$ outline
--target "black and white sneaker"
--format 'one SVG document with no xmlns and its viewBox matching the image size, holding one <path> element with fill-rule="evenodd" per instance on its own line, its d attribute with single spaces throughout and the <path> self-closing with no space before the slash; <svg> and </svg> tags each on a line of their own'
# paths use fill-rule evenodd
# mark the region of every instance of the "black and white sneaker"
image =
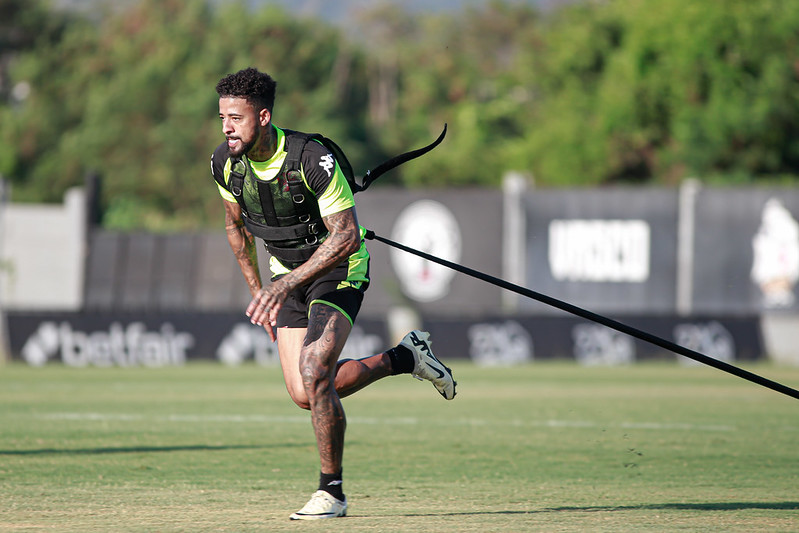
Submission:
<svg viewBox="0 0 799 533">
<path fill-rule="evenodd" d="M 290 520 L 314 520 L 347 516 L 347 504 L 346 497 L 342 502 L 325 491 L 317 490 L 312 496 L 302 509 L 290 515 Z"/>
<path fill-rule="evenodd" d="M 451 370 L 437 359 L 431 349 L 430 334 L 426 332 L 415 330 L 407 334 L 399 344 L 411 350 L 414 356 L 415 365 L 411 375 L 418 379 L 431 381 L 440 394 L 447 400 L 452 400 L 456 394 L 455 388 L 457 384 L 453 379 Z"/>
</svg>

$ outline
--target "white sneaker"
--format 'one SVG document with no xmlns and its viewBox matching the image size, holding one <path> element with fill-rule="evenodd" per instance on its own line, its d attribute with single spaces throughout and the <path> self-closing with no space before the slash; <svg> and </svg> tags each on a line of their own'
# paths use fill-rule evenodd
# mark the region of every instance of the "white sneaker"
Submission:
<svg viewBox="0 0 799 533">
<path fill-rule="evenodd" d="M 327 491 L 317 490 L 312 496 L 302 509 L 290 515 L 290 520 L 313 520 L 340 517 L 346 516 L 347 508 L 346 496 L 344 501 L 339 500 L 331 495 Z"/>
<path fill-rule="evenodd" d="M 453 379 L 451 370 L 437 359 L 432 352 L 429 332 L 414 330 L 407 334 L 399 344 L 408 348 L 413 352 L 415 363 L 412 375 L 419 380 L 426 379 L 432 382 L 440 394 L 447 400 L 452 400 L 456 394 L 455 388 L 457 384 Z"/>
</svg>

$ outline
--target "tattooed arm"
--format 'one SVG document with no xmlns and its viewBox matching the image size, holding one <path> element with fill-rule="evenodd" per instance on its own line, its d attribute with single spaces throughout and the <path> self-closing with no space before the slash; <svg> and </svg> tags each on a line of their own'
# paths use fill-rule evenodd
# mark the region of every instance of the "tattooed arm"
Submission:
<svg viewBox="0 0 799 533">
<path fill-rule="evenodd" d="M 255 243 L 255 239 L 246 228 L 243 221 L 241 207 L 235 202 L 223 200 L 225 209 L 225 223 L 227 238 L 252 296 L 255 296 L 262 287 Z"/>
<path fill-rule="evenodd" d="M 262 324 L 274 341 L 273 328 L 278 312 L 289 293 L 295 288 L 320 277 L 329 272 L 361 247 L 360 230 L 354 208 L 350 208 L 343 211 L 326 216 L 323 220 L 329 232 L 327 239 L 319 246 L 310 259 L 275 282 L 257 292 L 246 311 L 253 324 Z"/>
</svg>

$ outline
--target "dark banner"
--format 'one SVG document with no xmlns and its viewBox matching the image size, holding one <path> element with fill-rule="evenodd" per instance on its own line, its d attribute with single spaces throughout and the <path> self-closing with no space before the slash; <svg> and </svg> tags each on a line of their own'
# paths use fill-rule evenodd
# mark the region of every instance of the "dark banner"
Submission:
<svg viewBox="0 0 799 533">
<path fill-rule="evenodd" d="M 433 345 L 444 356 L 464 354 L 478 364 L 488 365 L 516 364 L 530 361 L 555 359 L 572 360 L 587 366 L 627 364 L 645 360 L 672 360 L 689 361 L 662 348 L 601 325 L 574 317 L 498 317 L 472 322 L 453 320 L 429 320 L 425 322 L 432 339 L 447 339 Z M 673 317 L 628 317 L 619 321 L 708 356 L 728 362 L 757 360 L 765 357 L 759 322 L 756 317 L 724 319 L 694 317 L 689 319 Z"/>
<path fill-rule="evenodd" d="M 796 189 L 758 188 L 730 189 L 700 189 L 696 202 L 696 212 L 692 311 L 696 313 L 756 313 L 766 310 L 797 311 L 797 284 L 799 277 L 799 193 Z"/>
<path fill-rule="evenodd" d="M 36 366 L 58 362 L 70 366 L 149 366 L 181 365 L 190 360 L 214 360 L 233 365 L 252 360 L 262 364 L 278 364 L 277 350 L 262 328 L 253 326 L 237 313 L 110 314 L 104 313 L 14 313 L 8 316 L 12 358 Z M 654 359 L 673 360 L 676 356 L 660 348 L 603 326 L 577 318 L 516 316 L 479 319 L 425 319 L 422 326 L 432 333 L 434 352 L 444 360 L 468 358 L 481 365 L 507 365 L 554 359 L 574 360 L 584 365 L 614 365 Z M 622 322 L 709 356 L 729 362 L 761 359 L 764 353 L 759 321 L 756 317 L 719 319 L 713 318 L 639 317 Z M 383 320 L 358 320 L 341 357 L 358 358 L 382 352 L 389 346 L 387 327 Z"/>
<path fill-rule="evenodd" d="M 183 364 L 188 360 L 217 360 L 227 364 L 237 364 L 253 359 L 262 364 L 278 363 L 277 346 L 271 341 L 263 328 L 254 326 L 239 313 L 112 313 L 11 313 L 8 318 L 12 359 L 22 360 L 36 367 L 51 362 L 60 362 L 70 366 L 143 366 L 154 367 Z M 383 351 L 386 336 L 384 324 L 379 321 L 362 320 L 358 322 L 351 334 L 342 357 L 358 357 Z"/>
<path fill-rule="evenodd" d="M 576 191 L 572 190 L 532 190 L 526 196 L 527 271 L 526 286 L 545 294 L 598 312 L 622 314 L 674 314 L 677 247 L 677 191 L 664 189 L 613 188 L 605 190 Z M 551 314 L 559 312 L 532 300 L 522 300 L 520 308 L 530 312 Z"/>
</svg>

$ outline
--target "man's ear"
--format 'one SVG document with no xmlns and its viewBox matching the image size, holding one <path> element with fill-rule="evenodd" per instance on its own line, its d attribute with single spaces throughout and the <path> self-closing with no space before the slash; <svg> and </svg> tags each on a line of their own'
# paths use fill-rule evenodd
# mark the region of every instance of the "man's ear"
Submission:
<svg viewBox="0 0 799 533">
<path fill-rule="evenodd" d="M 271 114 L 269 110 L 265 108 L 262 108 L 259 114 L 259 122 L 261 126 L 265 127 L 270 123 L 271 119 Z"/>
</svg>

